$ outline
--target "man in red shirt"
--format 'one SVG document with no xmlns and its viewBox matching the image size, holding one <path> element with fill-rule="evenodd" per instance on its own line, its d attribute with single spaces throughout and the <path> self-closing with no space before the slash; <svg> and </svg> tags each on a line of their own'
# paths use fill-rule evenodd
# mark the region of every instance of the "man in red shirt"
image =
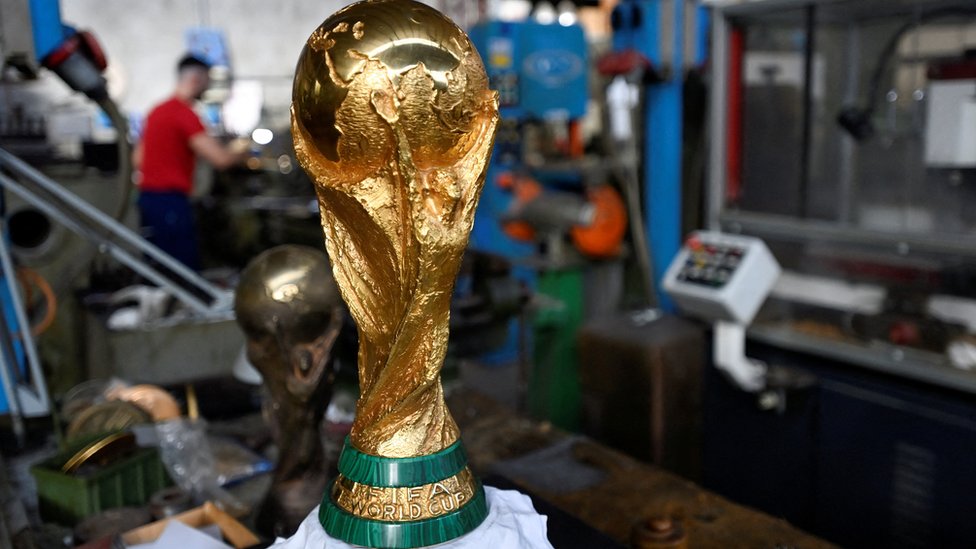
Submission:
<svg viewBox="0 0 976 549">
<path fill-rule="evenodd" d="M 133 161 L 140 173 L 139 180 L 140 197 L 138 201 L 143 232 L 149 241 L 193 269 L 200 269 L 199 249 L 193 212 L 189 197 L 193 189 L 193 181 L 196 159 L 199 156 L 221 171 L 246 159 L 246 150 L 232 151 L 208 134 L 192 107 L 209 85 L 209 64 L 195 56 L 186 56 L 178 63 L 178 77 L 173 96 L 150 111 L 145 123 L 142 139 L 134 150 Z"/>
</svg>

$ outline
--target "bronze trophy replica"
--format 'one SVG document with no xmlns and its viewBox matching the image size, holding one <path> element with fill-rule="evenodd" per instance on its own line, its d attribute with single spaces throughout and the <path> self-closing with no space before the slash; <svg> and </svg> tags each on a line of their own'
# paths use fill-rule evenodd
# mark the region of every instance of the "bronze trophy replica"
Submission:
<svg viewBox="0 0 976 549">
<path fill-rule="evenodd" d="M 341 328 L 344 310 L 328 261 L 323 252 L 305 246 L 285 245 L 264 252 L 249 263 L 236 290 L 235 309 L 238 321 L 247 336 L 247 358 L 261 372 L 268 397 L 264 400 L 263 412 L 279 451 L 279 457 L 270 490 L 258 515 L 257 524 L 262 531 L 275 535 L 290 535 L 318 502 L 328 483 L 330 473 L 324 456 L 320 426 L 331 397 L 333 380 L 332 347 Z"/>
<path fill-rule="evenodd" d="M 372 547 L 401 548 L 431 545 L 457 538 L 477 527 L 488 513 L 484 490 L 469 470 L 458 429 L 445 404 L 440 374 L 448 339 L 449 306 L 455 277 L 469 236 L 498 120 L 496 93 L 490 91 L 482 61 L 464 32 L 435 9 L 410 0 L 369 0 L 346 7 L 328 18 L 309 38 L 298 62 L 293 90 L 292 131 L 298 160 L 315 182 L 326 241 L 336 281 L 358 327 L 360 395 L 356 418 L 339 462 L 339 474 L 321 503 L 319 518 L 327 534 L 353 544 Z"/>
</svg>

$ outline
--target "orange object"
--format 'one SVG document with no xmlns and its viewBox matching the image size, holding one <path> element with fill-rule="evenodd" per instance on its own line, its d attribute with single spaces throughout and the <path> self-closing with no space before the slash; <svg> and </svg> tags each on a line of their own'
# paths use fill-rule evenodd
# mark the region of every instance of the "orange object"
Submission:
<svg viewBox="0 0 976 549">
<path fill-rule="evenodd" d="M 503 172 L 497 176 L 495 181 L 497 186 L 502 189 L 511 190 L 515 186 L 516 180 L 515 175 L 511 172 Z"/>
<path fill-rule="evenodd" d="M 154 421 L 164 421 L 180 417 L 180 408 L 175 399 L 167 392 L 161 388 L 153 385 L 138 385 L 110 391 L 107 396 L 111 399 L 121 400 L 133 403 L 149 413 Z"/>
<path fill-rule="evenodd" d="M 37 337 L 48 329 L 53 323 L 56 317 L 57 305 L 57 298 L 51 286 L 46 279 L 35 270 L 24 267 L 17 267 L 17 277 L 24 289 L 28 304 L 32 301 L 32 286 L 36 286 L 40 291 L 44 299 L 44 317 L 36 324 L 31 327 L 31 332 L 32 336 Z"/>
<path fill-rule="evenodd" d="M 584 144 L 582 134 L 582 126 L 578 120 L 575 120 L 569 123 L 569 155 L 574 158 L 582 157 L 584 153 Z"/>
<path fill-rule="evenodd" d="M 530 177 L 512 175 L 508 184 L 513 194 L 513 199 L 516 203 L 525 204 L 539 197 L 543 191 L 542 185 Z M 518 241 L 531 242 L 535 240 L 536 236 L 536 231 L 529 222 L 515 220 L 502 223 L 502 230 L 511 238 Z"/>
<path fill-rule="evenodd" d="M 628 221 L 625 205 L 618 191 L 608 185 L 600 185 L 587 190 L 587 200 L 596 208 L 593 222 L 587 226 L 574 226 L 570 231 L 570 235 L 575 245 L 580 252 L 590 257 L 601 258 L 611 257 L 619 253 L 621 244 L 625 235 Z"/>
<path fill-rule="evenodd" d="M 507 235 L 514 240 L 525 242 L 532 242 L 536 237 L 536 231 L 529 223 L 522 221 L 507 221 L 509 222 L 504 222 L 502 228 L 506 235 Z"/>
<path fill-rule="evenodd" d="M 193 528 L 200 528 L 208 525 L 215 524 L 219 527 L 222 537 L 236 549 L 241 549 L 253 546 L 260 542 L 256 535 L 232 516 L 219 509 L 212 503 L 208 501 L 201 506 L 186 512 L 128 531 L 122 535 L 122 541 L 128 546 L 152 542 L 159 538 L 170 521 L 179 521 Z"/>
</svg>

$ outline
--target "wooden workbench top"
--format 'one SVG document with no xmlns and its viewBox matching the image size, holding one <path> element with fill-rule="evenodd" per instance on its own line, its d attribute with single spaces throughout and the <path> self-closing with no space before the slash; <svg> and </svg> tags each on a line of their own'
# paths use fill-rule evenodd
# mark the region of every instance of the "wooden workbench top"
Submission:
<svg viewBox="0 0 976 549">
<path fill-rule="evenodd" d="M 757 548 L 810 549 L 835 547 L 792 526 L 787 522 L 731 502 L 673 474 L 581 437 L 571 436 L 544 423 L 521 418 L 489 398 L 467 389 L 452 391 L 447 402 L 461 429 L 470 464 L 478 475 L 498 473 L 627 547 L 634 524 L 653 515 L 666 514 L 681 518 L 688 537 L 688 547 L 696 549 Z"/>
</svg>

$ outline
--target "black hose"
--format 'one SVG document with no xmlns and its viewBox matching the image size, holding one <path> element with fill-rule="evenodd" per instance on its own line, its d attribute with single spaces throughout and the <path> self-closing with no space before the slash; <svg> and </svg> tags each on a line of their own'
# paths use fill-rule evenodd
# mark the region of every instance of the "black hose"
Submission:
<svg viewBox="0 0 976 549">
<path fill-rule="evenodd" d="M 644 103 L 644 90 L 641 86 L 637 105 L 632 111 L 632 124 L 635 129 L 630 138 L 623 142 L 618 142 L 611 134 L 608 121 L 604 120 L 604 142 L 608 144 L 606 151 L 611 159 L 612 171 L 621 186 L 627 208 L 632 241 L 638 268 L 640 272 L 643 292 L 646 305 L 650 307 L 658 307 L 659 301 L 654 282 L 653 260 L 647 237 L 644 217 L 641 206 L 640 179 L 638 161 L 640 157 L 639 151 L 638 130 L 642 125 Z M 644 69 L 638 69 L 627 75 L 626 80 L 629 84 L 643 81 Z M 646 139 L 646 134 L 640 137 Z"/>
<path fill-rule="evenodd" d="M 114 218 L 124 224 L 124 218 L 128 210 L 133 184 L 132 179 L 133 168 L 132 161 L 132 147 L 128 137 L 128 123 L 115 102 L 107 98 L 96 101 L 107 115 L 116 129 L 117 135 L 118 166 L 117 179 L 119 201 L 115 207 Z M 87 240 L 75 253 L 73 260 L 69 262 L 69 267 L 61 274 L 53 285 L 55 294 L 60 297 L 72 290 L 75 282 L 82 274 L 90 269 L 93 261 L 98 255 L 98 246 Z"/>
<path fill-rule="evenodd" d="M 852 107 L 846 107 L 838 115 L 838 122 L 859 140 L 869 138 L 873 133 L 873 127 L 870 120 L 873 115 L 875 109 L 882 99 L 882 82 L 890 67 L 891 62 L 897 47 L 904 35 L 921 25 L 928 23 L 936 19 L 953 16 L 976 16 L 976 8 L 955 6 L 932 10 L 921 14 L 899 27 L 889 39 L 880 53 L 876 64 L 869 81 L 866 98 L 866 103 L 862 108 Z"/>
<path fill-rule="evenodd" d="M 108 116 L 116 130 L 117 134 L 118 170 L 117 176 L 120 200 L 115 211 L 114 218 L 120 222 L 124 222 L 124 218 L 128 210 L 133 185 L 132 176 L 133 171 L 132 158 L 132 147 L 129 141 L 127 119 L 120 111 L 116 103 L 109 98 L 97 101 L 99 105 Z"/>
</svg>

